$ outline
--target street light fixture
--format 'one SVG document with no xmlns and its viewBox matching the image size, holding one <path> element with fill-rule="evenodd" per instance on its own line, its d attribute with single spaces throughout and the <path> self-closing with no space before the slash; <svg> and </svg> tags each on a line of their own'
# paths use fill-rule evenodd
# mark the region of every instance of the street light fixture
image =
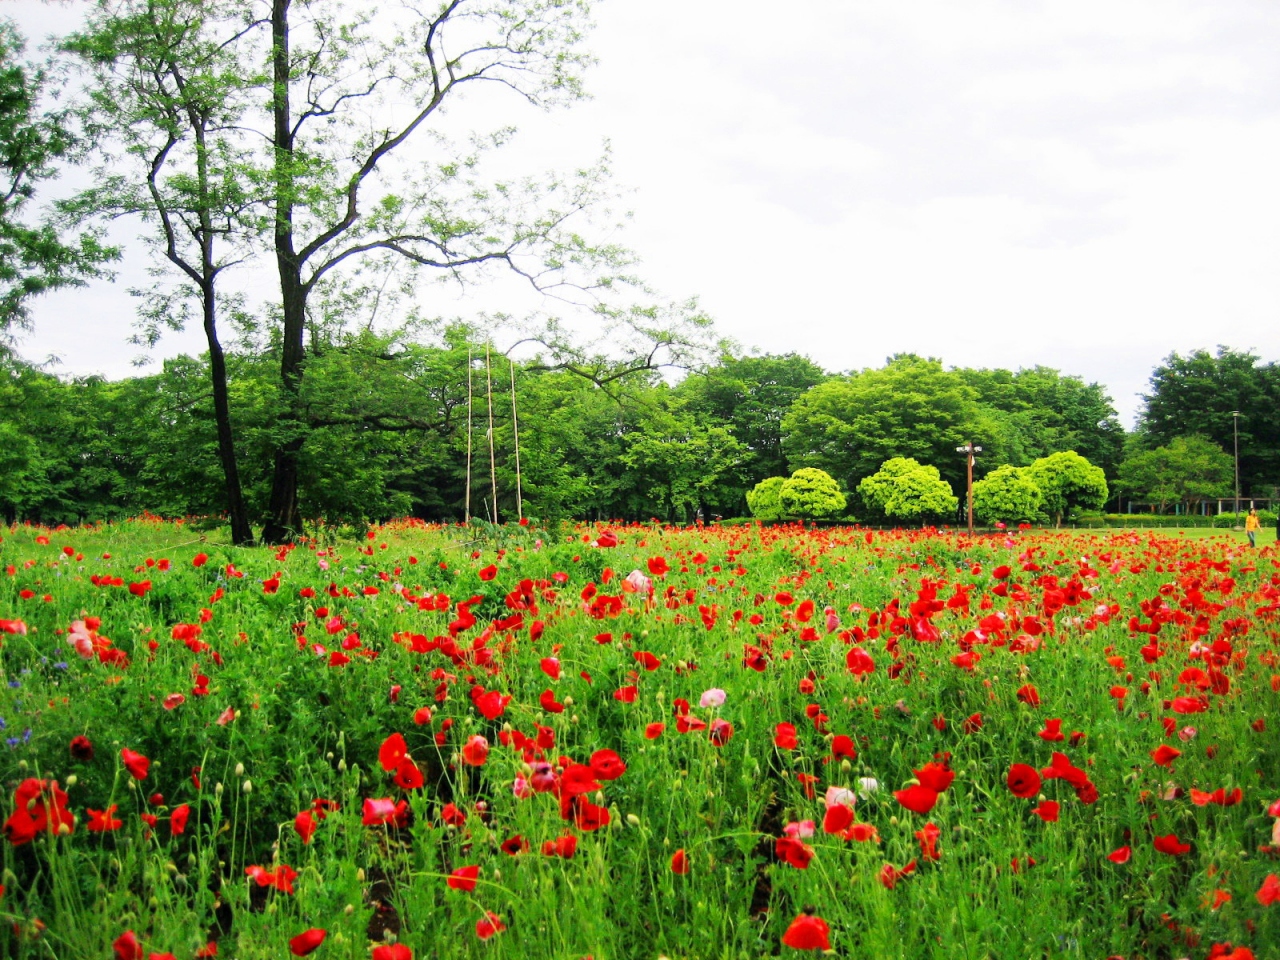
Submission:
<svg viewBox="0 0 1280 960">
<path fill-rule="evenodd" d="M 971 537 L 974 533 L 973 490 L 973 470 L 975 459 L 975 454 L 982 451 L 982 446 L 975 446 L 971 441 L 964 446 L 955 448 L 957 453 L 965 453 L 967 458 L 967 510 L 968 532 Z"/>
</svg>

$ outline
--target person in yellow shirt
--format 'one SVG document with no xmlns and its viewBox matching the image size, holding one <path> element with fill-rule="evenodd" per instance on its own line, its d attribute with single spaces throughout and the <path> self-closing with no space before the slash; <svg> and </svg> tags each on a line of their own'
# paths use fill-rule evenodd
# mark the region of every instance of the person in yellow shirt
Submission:
<svg viewBox="0 0 1280 960">
<path fill-rule="evenodd" d="M 1251 508 L 1246 518 L 1245 527 L 1245 531 L 1250 543 L 1251 547 L 1256 548 L 1256 540 L 1258 532 L 1260 528 L 1260 521 L 1257 512 L 1255 508 Z"/>
</svg>

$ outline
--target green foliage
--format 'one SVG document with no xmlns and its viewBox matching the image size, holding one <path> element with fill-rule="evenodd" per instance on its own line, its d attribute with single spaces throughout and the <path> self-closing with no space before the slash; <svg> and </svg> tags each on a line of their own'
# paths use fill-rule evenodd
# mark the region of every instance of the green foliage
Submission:
<svg viewBox="0 0 1280 960">
<path fill-rule="evenodd" d="M 809 390 L 798 398 L 783 420 L 783 448 L 792 467 L 818 467 L 839 478 L 867 477 L 888 459 L 904 457 L 935 463 L 955 464 L 955 447 L 969 440 L 968 432 L 978 413 L 974 392 L 953 372 L 944 370 L 940 361 L 899 354 L 882 369 L 868 369 L 849 376 L 830 379 Z M 954 476 L 959 469 L 953 466 L 949 471 Z"/>
<path fill-rule="evenodd" d="M 725 426 L 744 447 L 743 459 L 736 471 L 743 492 L 765 478 L 789 473 L 783 447 L 782 419 L 796 399 L 808 389 L 824 381 L 828 375 L 816 363 L 795 354 L 738 357 L 726 356 L 713 366 L 687 377 L 675 390 L 686 400 L 686 409 L 704 420 L 711 419 Z"/>
<path fill-rule="evenodd" d="M 921 464 L 912 458 L 895 457 L 885 461 L 877 472 L 863 479 L 857 487 L 864 504 L 875 514 L 893 520 L 915 521 L 924 519 L 947 518 L 954 516 L 959 504 L 949 483 L 943 480 L 935 467 Z"/>
<path fill-rule="evenodd" d="M 764 522 L 775 522 L 785 519 L 786 515 L 780 500 L 781 487 L 788 481 L 788 477 L 776 476 L 761 481 L 751 490 L 747 494 L 748 505 L 753 517 Z"/>
<path fill-rule="evenodd" d="M 1201 437 L 1176 437 L 1167 445 L 1135 452 L 1121 466 L 1116 486 L 1131 496 L 1158 504 L 1162 512 L 1168 503 L 1178 502 L 1190 509 L 1202 500 L 1231 494 L 1233 489 L 1233 458 L 1211 441 Z"/>
<path fill-rule="evenodd" d="M 1016 522 L 1033 522 L 1043 519 L 1044 493 L 1026 469 L 1006 465 L 988 473 L 984 478 L 974 483 L 973 490 L 974 513 L 982 523 L 993 523 L 997 521 Z"/>
<path fill-rule="evenodd" d="M 1108 477 L 1114 475 L 1123 454 L 1124 432 L 1111 401 L 1103 387 L 1040 365 L 1016 371 L 958 368 L 956 372 L 960 379 L 976 391 L 984 423 L 974 429 L 974 435 L 983 437 L 984 459 L 995 464 L 1025 465 L 1039 457 L 1072 448 L 1103 468 Z"/>
<path fill-rule="evenodd" d="M 66 286 L 82 285 L 85 278 L 100 275 L 100 265 L 119 256 L 117 249 L 101 245 L 99 233 L 89 232 L 67 243 L 52 222 L 30 223 L 24 216 L 24 208 L 34 198 L 38 184 L 55 176 L 55 163 L 67 157 L 76 146 L 64 114 L 40 112 L 40 102 L 48 77 L 20 61 L 25 44 L 10 22 L 0 20 L 0 333 L 28 322 L 28 300 L 44 292 Z"/>
<path fill-rule="evenodd" d="M 842 515 L 848 503 L 836 480 L 824 471 L 814 468 L 801 468 L 784 481 L 778 489 L 778 502 L 785 515 L 805 519 L 827 519 Z"/>
<path fill-rule="evenodd" d="M 1168 446 L 1179 437 L 1202 436 L 1224 451 L 1234 452 L 1238 434 L 1242 492 L 1269 495 L 1280 473 L 1280 419 L 1273 413 L 1280 408 L 1280 364 L 1273 362 L 1263 364 L 1255 354 L 1220 346 L 1215 355 L 1200 349 L 1183 356 L 1173 352 L 1157 367 L 1150 378 L 1151 388 L 1138 428 L 1144 447 Z M 1239 411 L 1238 421 L 1231 414 Z"/>
<path fill-rule="evenodd" d="M 1045 509 L 1059 525 L 1063 517 L 1076 509 L 1101 509 L 1105 504 L 1110 494 L 1103 471 L 1074 451 L 1066 451 L 1036 460 L 1026 470 L 1026 475 L 1039 486 L 1044 497 Z"/>
</svg>

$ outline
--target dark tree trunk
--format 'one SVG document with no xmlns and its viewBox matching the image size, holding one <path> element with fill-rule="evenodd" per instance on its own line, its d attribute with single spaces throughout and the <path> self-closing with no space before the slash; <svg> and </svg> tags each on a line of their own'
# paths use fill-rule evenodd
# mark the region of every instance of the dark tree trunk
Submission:
<svg viewBox="0 0 1280 960">
<path fill-rule="evenodd" d="M 233 544 L 239 546 L 252 545 L 254 538 L 243 496 L 234 444 L 229 401 L 225 356 L 217 335 L 214 293 L 210 289 L 204 297 L 204 325 L 209 351 L 219 455 L 224 475 Z"/>
<path fill-rule="evenodd" d="M 298 506 L 298 457 L 305 438 L 299 394 L 303 370 L 306 291 L 301 276 L 302 266 L 294 247 L 293 202 L 293 135 L 289 89 L 290 71 L 289 16 L 290 0 L 272 0 L 273 67 L 274 93 L 273 97 L 276 216 L 274 241 L 280 286 L 283 317 L 283 337 L 281 367 L 282 405 L 280 416 L 281 436 L 275 451 L 268 519 L 261 536 L 264 543 L 281 543 L 295 538 L 301 531 L 301 518 Z"/>
</svg>

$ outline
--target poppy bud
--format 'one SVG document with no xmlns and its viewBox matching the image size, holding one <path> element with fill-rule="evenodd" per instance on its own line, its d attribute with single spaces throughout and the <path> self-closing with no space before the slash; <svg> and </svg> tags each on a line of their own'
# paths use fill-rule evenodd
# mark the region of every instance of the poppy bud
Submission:
<svg viewBox="0 0 1280 960">
<path fill-rule="evenodd" d="M 221 782 L 217 782 L 215 786 L 214 792 L 216 797 L 220 798 L 222 796 L 224 788 Z M 131 783 L 133 781 L 128 781 Z"/>
<path fill-rule="evenodd" d="M 75 774 L 70 774 L 66 779 L 66 786 L 69 788 L 75 786 L 78 781 L 78 776 Z"/>
<path fill-rule="evenodd" d="M 641 827 L 641 821 L 639 817 L 632 813 L 628 813 L 626 819 L 628 824 L 633 827 Z"/>
<path fill-rule="evenodd" d="M 337 767 L 338 772 L 345 773 L 347 769 L 347 764 L 344 757 L 343 759 L 339 760 Z"/>
<path fill-rule="evenodd" d="M 252 783 L 250 779 L 246 779 L 242 786 L 243 793 L 247 795 L 252 793 Z"/>
<path fill-rule="evenodd" d="M 238 778 L 243 776 L 245 772 L 245 768 L 243 763 L 237 763 L 235 770 L 235 774 Z"/>
</svg>

